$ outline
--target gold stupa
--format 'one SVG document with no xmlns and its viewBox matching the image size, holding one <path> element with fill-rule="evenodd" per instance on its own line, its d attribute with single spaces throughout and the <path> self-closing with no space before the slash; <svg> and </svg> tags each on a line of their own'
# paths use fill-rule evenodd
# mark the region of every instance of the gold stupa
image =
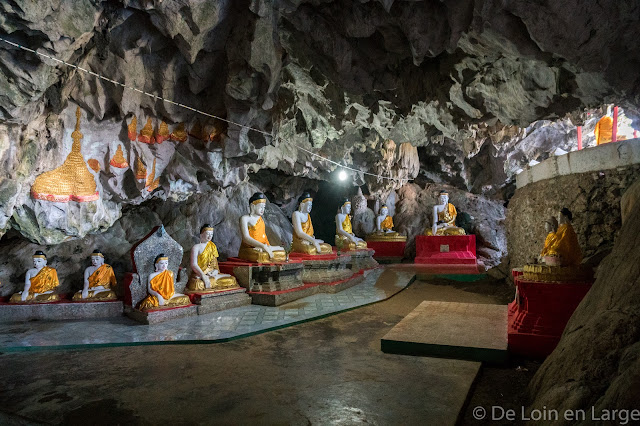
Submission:
<svg viewBox="0 0 640 426">
<path fill-rule="evenodd" d="M 153 192 L 159 185 L 159 177 L 155 178 L 156 168 L 156 159 L 154 158 L 151 174 L 147 177 L 146 181 L 147 191 L 149 192 Z"/>
<path fill-rule="evenodd" d="M 137 138 L 137 119 L 135 115 L 134 115 L 130 123 L 127 127 L 128 127 L 128 137 L 131 141 L 135 141 Z"/>
<path fill-rule="evenodd" d="M 80 120 L 81 112 L 78 106 L 76 113 L 76 126 L 71 136 L 73 140 L 72 149 L 62 165 L 55 169 L 41 174 L 35 180 L 31 188 L 31 193 L 33 198 L 41 200 L 60 202 L 76 201 L 80 202 L 93 201 L 99 199 L 99 194 L 96 188 L 96 183 L 93 175 L 89 170 L 81 153 L 81 142 L 83 135 L 80 131 Z"/>
<path fill-rule="evenodd" d="M 156 135 L 155 139 L 156 143 L 160 144 L 166 140 L 168 140 L 170 136 L 169 129 L 167 123 L 163 120 L 160 125 L 156 134 Z"/>
<path fill-rule="evenodd" d="M 129 165 L 124 156 L 121 145 L 118 145 L 115 155 L 111 158 L 110 163 L 113 167 L 120 168 L 127 168 Z"/>
<path fill-rule="evenodd" d="M 153 132 L 153 127 L 151 118 L 148 118 L 146 123 L 142 130 L 140 132 L 138 136 L 138 141 L 141 142 L 148 144 L 152 144 L 155 143 L 155 140 Z"/>
<path fill-rule="evenodd" d="M 137 180 L 147 179 L 146 178 L 147 170 L 145 165 L 141 159 L 140 157 L 137 157 L 135 164 L 135 176 Z"/>
<path fill-rule="evenodd" d="M 176 142 L 185 142 L 187 139 L 187 133 L 185 129 L 185 124 L 180 122 L 171 134 L 171 140 L 175 141 Z"/>
</svg>

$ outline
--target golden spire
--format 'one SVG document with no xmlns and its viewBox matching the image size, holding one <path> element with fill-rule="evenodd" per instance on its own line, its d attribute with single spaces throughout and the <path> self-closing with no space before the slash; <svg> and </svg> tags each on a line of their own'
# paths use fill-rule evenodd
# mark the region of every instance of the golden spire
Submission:
<svg viewBox="0 0 640 426">
<path fill-rule="evenodd" d="M 159 185 L 159 177 L 155 179 L 156 167 L 156 158 L 154 158 L 154 160 L 151 173 L 147 178 L 146 183 L 148 193 L 149 192 L 151 192 L 156 189 Z"/>
<path fill-rule="evenodd" d="M 145 125 L 141 131 L 138 137 L 138 141 L 144 143 L 151 144 L 155 142 L 155 140 L 153 136 L 153 130 L 152 121 L 150 117 L 149 116 Z"/>
<path fill-rule="evenodd" d="M 137 119 L 135 115 L 134 115 L 129 125 L 128 126 L 128 136 L 131 141 L 135 141 L 137 137 Z"/>
<path fill-rule="evenodd" d="M 125 158 L 123 154 L 122 147 L 119 143 L 115 154 L 110 161 L 110 164 L 115 167 L 120 168 L 127 168 L 129 165 Z"/>
<path fill-rule="evenodd" d="M 184 142 L 187 140 L 187 136 L 188 136 L 185 130 L 185 124 L 180 122 L 171 134 L 171 140 L 178 142 Z"/>
<path fill-rule="evenodd" d="M 95 179 L 93 175 L 89 170 L 81 153 L 81 142 L 83 135 L 80 131 L 80 123 L 81 111 L 79 106 L 76 111 L 76 123 L 75 128 L 71 135 L 73 141 L 71 151 L 61 166 L 53 170 L 43 173 L 36 178 L 31 188 L 31 194 L 36 199 L 59 202 L 66 202 L 70 200 L 75 200 L 81 202 L 98 200 L 99 194 L 96 189 Z M 96 159 L 95 163 L 99 164 Z"/>
<path fill-rule="evenodd" d="M 170 135 L 169 130 L 167 123 L 163 120 L 160 125 L 157 132 L 156 137 L 156 143 L 161 143 L 166 140 L 169 139 Z"/>
<path fill-rule="evenodd" d="M 139 156 L 136 158 L 135 169 L 135 175 L 137 180 L 145 179 L 147 174 L 147 170 L 145 165 Z"/>
</svg>

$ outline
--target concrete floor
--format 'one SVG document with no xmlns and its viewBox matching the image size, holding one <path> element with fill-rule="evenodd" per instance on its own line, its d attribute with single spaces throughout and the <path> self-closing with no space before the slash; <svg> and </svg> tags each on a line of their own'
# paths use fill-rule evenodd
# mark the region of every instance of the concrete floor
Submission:
<svg viewBox="0 0 640 426">
<path fill-rule="evenodd" d="M 120 424 L 135 425 L 158 424 L 345 424 L 364 423 L 387 424 L 453 424 L 464 402 L 469 388 L 479 369 L 479 364 L 473 362 L 383 354 L 380 349 L 380 338 L 423 300 L 445 300 L 475 303 L 503 303 L 509 296 L 495 286 L 479 283 L 454 284 L 441 281 L 434 285 L 419 281 L 386 301 L 323 319 L 231 342 L 217 344 L 121 347 L 72 351 L 68 350 L 0 354 L 0 370 L 3 376 L 0 388 L 0 424 Z"/>
</svg>

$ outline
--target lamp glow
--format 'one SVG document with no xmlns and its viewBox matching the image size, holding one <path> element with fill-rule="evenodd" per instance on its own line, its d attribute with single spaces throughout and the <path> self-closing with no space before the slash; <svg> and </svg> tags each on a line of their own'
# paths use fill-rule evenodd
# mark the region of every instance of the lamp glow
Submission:
<svg viewBox="0 0 640 426">
<path fill-rule="evenodd" d="M 347 173 L 343 170 L 342 169 L 339 173 L 338 178 L 342 181 L 346 180 L 347 176 Z"/>
</svg>

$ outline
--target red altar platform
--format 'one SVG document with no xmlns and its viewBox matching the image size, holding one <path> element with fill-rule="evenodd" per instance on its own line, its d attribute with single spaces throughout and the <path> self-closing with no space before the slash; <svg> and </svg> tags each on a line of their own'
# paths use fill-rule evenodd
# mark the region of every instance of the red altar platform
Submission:
<svg viewBox="0 0 640 426">
<path fill-rule="evenodd" d="M 476 264 L 476 240 L 475 235 L 453 236 L 427 236 L 421 235 L 416 237 L 416 251 L 415 264 L 438 264 L 463 265 Z"/>
<path fill-rule="evenodd" d="M 367 241 L 368 248 L 375 250 L 374 259 L 397 259 L 399 260 L 403 258 L 406 245 L 406 242 L 398 241 L 397 242 L 391 241 Z"/>
<path fill-rule="evenodd" d="M 574 311 L 591 287 L 592 282 L 540 282 L 523 280 L 521 273 L 513 272 L 516 289 L 516 299 L 509 305 L 508 314 L 508 337 L 509 351 L 516 354 L 534 357 L 545 357 L 553 351 L 558 343 L 566 325 Z"/>
</svg>

